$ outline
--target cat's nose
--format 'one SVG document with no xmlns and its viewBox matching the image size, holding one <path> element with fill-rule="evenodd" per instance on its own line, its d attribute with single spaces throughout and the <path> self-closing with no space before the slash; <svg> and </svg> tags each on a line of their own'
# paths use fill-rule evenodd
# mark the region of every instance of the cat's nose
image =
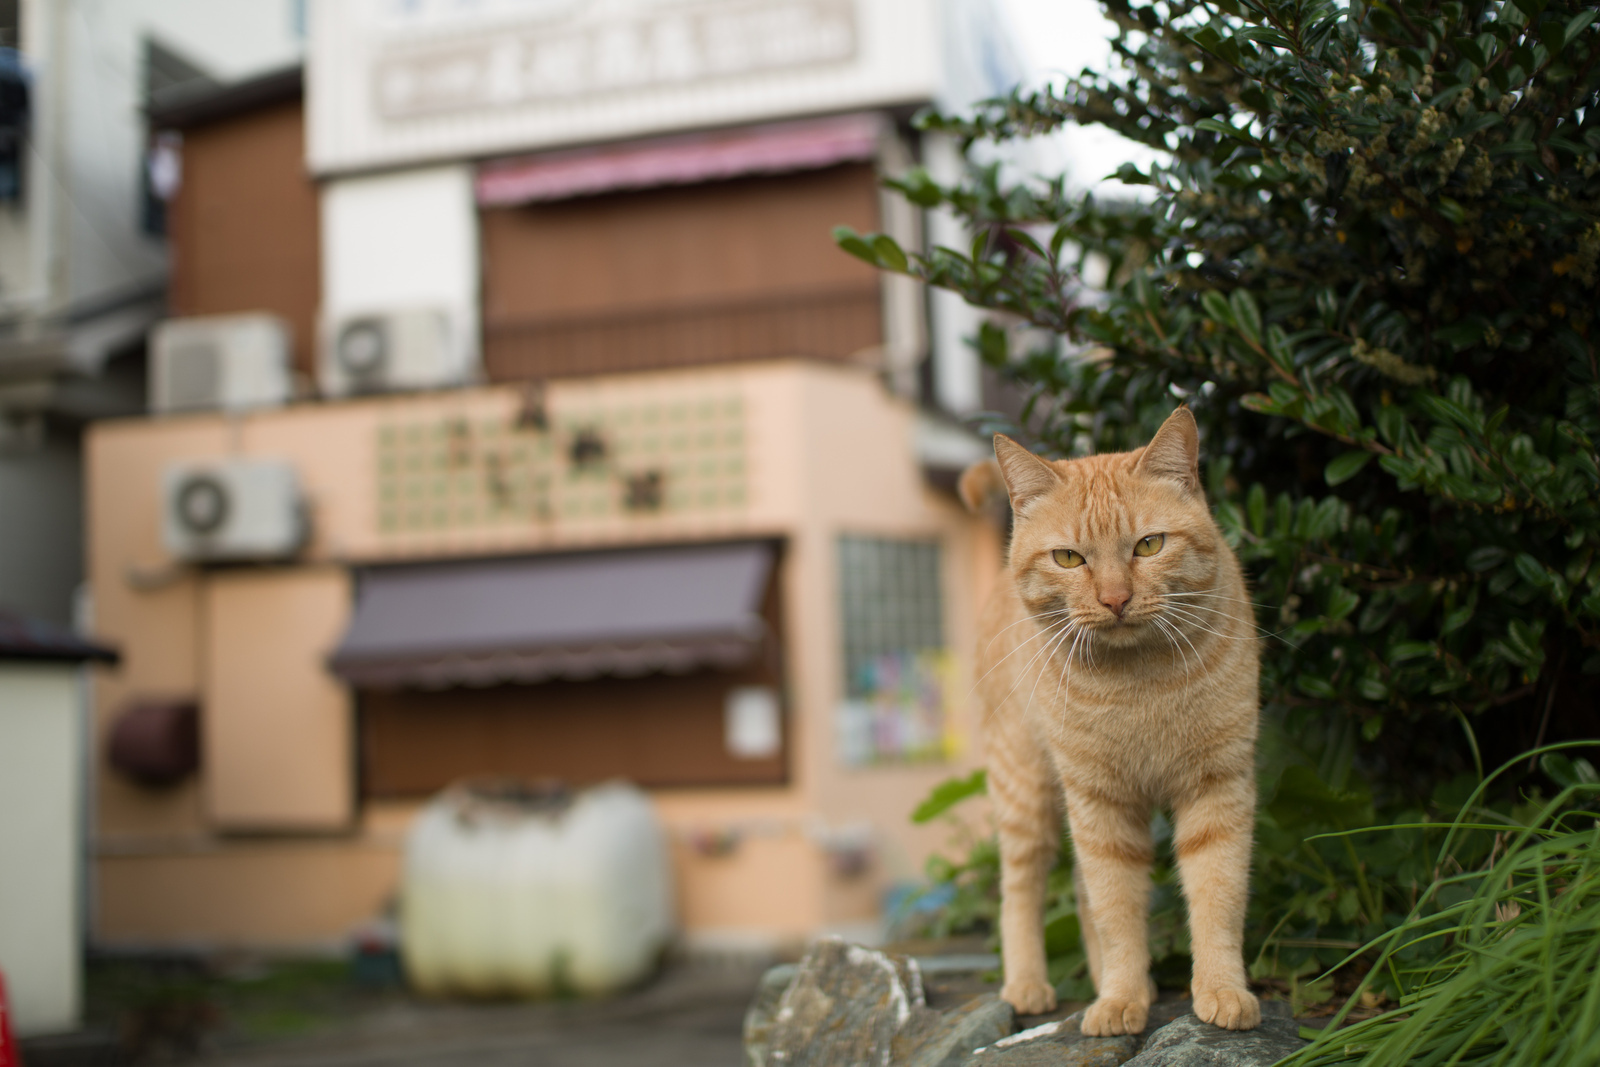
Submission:
<svg viewBox="0 0 1600 1067">
<path fill-rule="evenodd" d="M 1120 619 L 1131 596 L 1130 591 L 1123 589 L 1112 589 L 1099 592 L 1099 601 L 1111 610 Z"/>
</svg>

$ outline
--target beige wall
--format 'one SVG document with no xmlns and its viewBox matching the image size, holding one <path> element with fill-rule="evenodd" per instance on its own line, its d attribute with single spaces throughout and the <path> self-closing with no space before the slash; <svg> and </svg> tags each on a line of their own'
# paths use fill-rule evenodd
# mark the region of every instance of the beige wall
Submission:
<svg viewBox="0 0 1600 1067">
<path fill-rule="evenodd" d="M 204 782 L 156 792 L 131 785 L 101 765 L 96 839 L 99 875 L 97 937 L 111 943 L 315 944 L 335 941 L 377 910 L 392 892 L 410 804 L 370 804 L 340 832 L 331 755 L 347 743 L 348 718 L 318 667 L 299 672 L 321 765 L 315 839 L 290 833 L 281 794 L 251 778 L 248 762 L 230 765 L 225 751 L 246 752 L 275 700 L 264 693 L 274 675 L 316 656 L 343 627 L 342 566 L 384 560 L 771 535 L 787 539 L 784 599 L 793 714 L 792 778 L 786 787 L 658 791 L 655 798 L 675 843 L 682 919 L 691 935 L 708 943 L 769 944 L 872 918 L 887 880 L 914 877 L 945 831 L 910 827 L 906 815 L 932 784 L 971 765 L 972 749 L 950 764 L 844 769 L 835 758 L 834 714 L 842 692 L 835 562 L 839 533 L 939 538 L 943 546 L 946 642 L 956 654 L 961 715 L 966 715 L 972 619 L 999 560 L 994 531 L 924 485 L 913 452 L 912 410 L 862 370 L 802 363 L 766 364 L 550 383 L 545 400 L 554 425 L 573 413 L 737 394 L 744 408 L 746 492 L 739 504 L 688 513 L 635 516 L 618 511 L 446 529 L 384 530 L 376 491 L 382 427 L 450 418 L 510 419 L 525 397 L 511 387 L 302 406 L 227 420 L 209 415 L 103 423 L 91 430 L 88 452 L 89 569 L 101 635 L 122 647 L 125 661 L 97 686 L 100 730 L 130 695 L 207 695 L 207 730 L 220 705 L 203 646 L 214 606 L 280 600 L 280 613 L 300 604 L 309 613 L 270 661 L 249 662 L 248 649 L 272 645 L 267 615 L 222 637 L 246 677 L 218 741 L 208 741 Z M 231 455 L 283 456 L 296 464 L 311 497 L 316 536 L 295 568 L 197 572 L 173 565 L 159 545 L 158 485 L 165 462 Z M 829 867 L 828 850 L 847 836 L 866 832 L 875 860 L 864 874 L 847 878 Z M 732 832 L 738 846 L 721 856 L 697 846 L 709 832 Z M 227 816 L 264 803 L 276 806 L 264 826 Z M 258 750 L 282 744 L 267 731 Z"/>
<path fill-rule="evenodd" d="M 204 609 L 205 673 L 201 690 L 203 765 L 208 769 L 206 809 L 213 827 L 238 831 L 327 831 L 348 828 L 354 814 L 352 694 L 324 666 L 347 626 L 352 594 L 349 572 L 343 568 L 322 566 L 223 571 L 207 579 Z"/>
<path fill-rule="evenodd" d="M 400 853 L 396 844 L 355 837 L 330 841 L 175 842 L 143 851 L 102 849 L 97 864 L 96 936 L 101 943 L 142 948 L 244 946 L 271 949 L 320 949 L 344 945 L 353 926 L 382 911 L 398 884 Z"/>
</svg>

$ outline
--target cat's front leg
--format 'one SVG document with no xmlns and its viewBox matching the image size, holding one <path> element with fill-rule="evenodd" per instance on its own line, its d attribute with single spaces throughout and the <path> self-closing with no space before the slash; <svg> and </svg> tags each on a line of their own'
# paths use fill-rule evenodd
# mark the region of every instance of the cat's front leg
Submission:
<svg viewBox="0 0 1600 1067">
<path fill-rule="evenodd" d="M 1081 925 L 1092 930 L 1098 942 L 1097 998 L 1086 1011 L 1080 1029 L 1087 1036 L 1104 1036 L 1138 1033 L 1145 1025 L 1153 993 L 1149 977 L 1148 912 L 1152 850 L 1147 814 L 1132 807 L 1070 794 L 1067 804 L 1077 877 L 1081 879 L 1080 902 L 1088 904 L 1088 914 L 1079 916 Z"/>
<path fill-rule="evenodd" d="M 1254 1029 L 1262 1019 L 1258 999 L 1248 988 L 1242 953 L 1255 801 L 1253 777 L 1245 775 L 1219 785 L 1175 808 L 1175 850 L 1190 919 L 1193 966 L 1192 989 L 1195 1014 L 1202 1020 L 1232 1031 Z"/>
<path fill-rule="evenodd" d="M 1050 1012 L 1056 1005 L 1056 995 L 1048 977 L 1043 935 L 1044 900 L 1048 873 L 1055 860 L 1060 837 L 1055 784 L 1039 746 L 1026 737 L 1010 738 L 1003 733 L 992 742 L 988 763 L 988 788 L 998 821 L 1001 867 L 1001 929 L 1004 981 L 1001 996 L 1021 1015 Z"/>
</svg>

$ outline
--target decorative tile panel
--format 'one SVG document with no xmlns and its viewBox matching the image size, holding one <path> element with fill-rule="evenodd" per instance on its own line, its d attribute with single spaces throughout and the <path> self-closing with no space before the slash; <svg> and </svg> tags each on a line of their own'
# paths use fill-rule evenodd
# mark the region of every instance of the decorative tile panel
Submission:
<svg viewBox="0 0 1600 1067">
<path fill-rule="evenodd" d="M 451 414 L 384 420 L 377 427 L 376 502 L 377 531 L 384 536 L 588 523 L 623 518 L 708 515 L 741 511 L 747 500 L 747 440 L 744 399 L 736 392 L 613 403 L 588 403 L 548 415 L 538 407 L 498 416 Z"/>
</svg>

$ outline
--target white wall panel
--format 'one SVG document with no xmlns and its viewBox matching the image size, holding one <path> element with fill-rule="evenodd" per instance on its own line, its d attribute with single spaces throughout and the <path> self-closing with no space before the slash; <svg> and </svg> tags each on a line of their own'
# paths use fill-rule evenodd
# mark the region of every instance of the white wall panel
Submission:
<svg viewBox="0 0 1600 1067">
<path fill-rule="evenodd" d="M 81 706 L 76 667 L 72 665 L 0 662 L 0 970 L 4 970 L 16 1028 L 25 1035 L 75 1030 L 81 1020 L 81 954 L 80 891 L 82 844 Z"/>
<path fill-rule="evenodd" d="M 323 320 L 331 324 L 353 315 L 407 308 L 444 308 L 449 312 L 459 348 L 460 365 L 476 367 L 479 355 L 478 298 L 480 279 L 478 231 L 471 170 L 467 165 L 449 165 L 340 179 L 324 184 L 322 192 L 322 222 Z"/>
</svg>

